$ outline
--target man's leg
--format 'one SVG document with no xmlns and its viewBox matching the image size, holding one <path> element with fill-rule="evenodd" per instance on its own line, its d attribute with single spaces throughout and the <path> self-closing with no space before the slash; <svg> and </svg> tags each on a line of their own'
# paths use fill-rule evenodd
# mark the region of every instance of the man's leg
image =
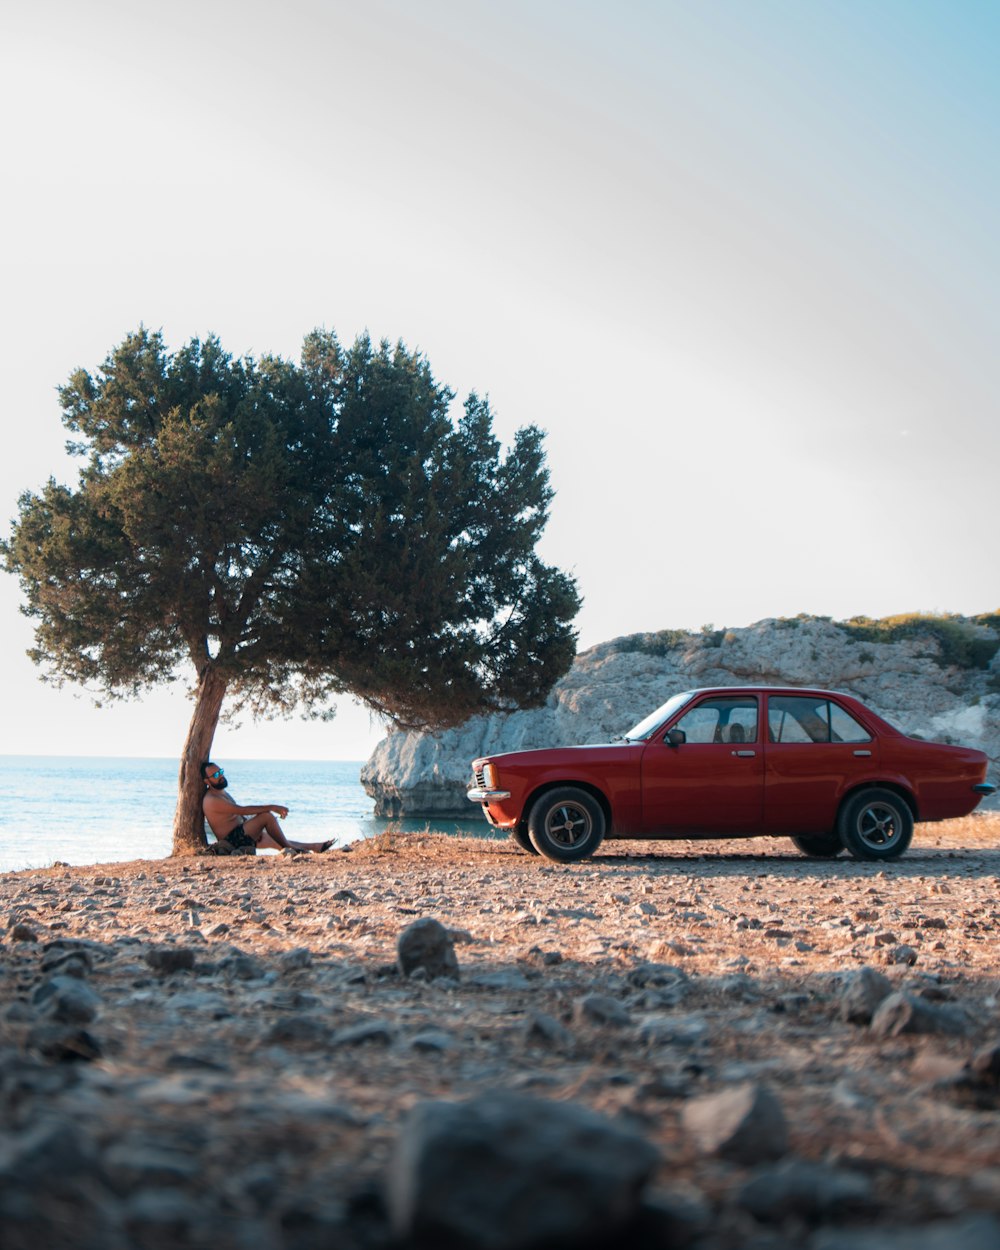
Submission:
<svg viewBox="0 0 1000 1250">
<path fill-rule="evenodd" d="M 243 825 L 243 832 L 252 838 L 259 848 L 266 848 L 283 849 L 290 845 L 285 837 L 278 821 L 274 814 L 269 812 L 259 814 L 246 820 Z"/>
<path fill-rule="evenodd" d="M 262 813 L 247 820 L 242 828 L 256 843 L 258 848 L 279 849 L 288 849 L 317 852 L 329 850 L 332 841 L 313 843 L 293 841 L 286 838 L 277 819 L 273 813 Z"/>
</svg>

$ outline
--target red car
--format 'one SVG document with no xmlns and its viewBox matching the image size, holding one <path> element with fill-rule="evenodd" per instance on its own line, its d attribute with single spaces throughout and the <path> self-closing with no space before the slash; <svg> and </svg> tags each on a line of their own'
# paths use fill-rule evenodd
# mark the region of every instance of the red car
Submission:
<svg viewBox="0 0 1000 1250">
<path fill-rule="evenodd" d="M 831 859 L 845 849 L 857 859 L 884 860 L 903 854 L 912 839 L 914 823 L 966 816 L 996 787 L 986 782 L 987 756 L 978 750 L 909 738 L 848 694 L 797 688 L 742 687 L 700 689 L 677 694 L 617 741 L 608 744 L 521 751 L 476 759 L 470 800 L 481 803 L 488 822 L 509 832 L 522 848 L 566 863 L 591 856 L 605 838 L 631 838 L 788 836 L 807 855 Z"/>
</svg>

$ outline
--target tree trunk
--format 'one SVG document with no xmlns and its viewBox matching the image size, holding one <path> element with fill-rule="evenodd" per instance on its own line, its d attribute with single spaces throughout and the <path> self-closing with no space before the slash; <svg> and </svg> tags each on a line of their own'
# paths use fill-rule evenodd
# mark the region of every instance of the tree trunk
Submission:
<svg viewBox="0 0 1000 1250">
<path fill-rule="evenodd" d="M 189 727 L 180 764 L 178 783 L 178 801 L 174 819 L 172 855 L 177 856 L 193 854 L 207 845 L 202 808 L 204 785 L 200 773 L 200 764 L 209 758 L 227 686 L 226 679 L 209 664 L 199 676 L 195 706 Z"/>
</svg>

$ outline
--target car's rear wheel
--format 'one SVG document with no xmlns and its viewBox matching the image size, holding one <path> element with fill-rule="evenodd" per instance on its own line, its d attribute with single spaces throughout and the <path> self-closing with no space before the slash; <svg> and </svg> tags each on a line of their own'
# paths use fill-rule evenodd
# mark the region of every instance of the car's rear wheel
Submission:
<svg viewBox="0 0 1000 1250">
<path fill-rule="evenodd" d="M 538 853 L 552 860 L 563 862 L 579 861 L 592 855 L 603 840 L 606 824 L 603 810 L 595 798 L 587 791 L 574 787 L 561 787 L 543 793 L 534 803 L 528 816 L 528 830 L 530 841 Z"/>
<path fill-rule="evenodd" d="M 839 855 L 844 850 L 844 846 L 837 834 L 802 835 L 792 836 L 791 840 L 798 850 L 809 857 L 820 858 L 833 858 Z"/>
<path fill-rule="evenodd" d="M 522 822 L 510 829 L 510 836 L 519 848 L 533 855 L 537 855 L 538 853 L 529 838 L 526 825 Z"/>
<path fill-rule="evenodd" d="M 909 846 L 913 836 L 914 818 L 909 805 L 896 792 L 872 787 L 862 791 L 848 799 L 842 807 L 838 822 L 838 832 L 842 843 L 854 858 L 865 860 L 887 860 L 901 855 Z"/>
</svg>

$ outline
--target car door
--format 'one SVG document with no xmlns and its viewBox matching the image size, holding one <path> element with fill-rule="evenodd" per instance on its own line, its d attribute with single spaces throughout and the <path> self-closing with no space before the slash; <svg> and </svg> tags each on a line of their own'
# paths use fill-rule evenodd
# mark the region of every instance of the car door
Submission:
<svg viewBox="0 0 1000 1250">
<path fill-rule="evenodd" d="M 836 702 L 823 695 L 768 695 L 767 700 L 767 740 L 765 752 L 764 824 L 768 833 L 808 833 L 833 832 L 842 795 L 855 781 L 871 774 L 878 761 L 878 744 L 871 732 Z"/>
<path fill-rule="evenodd" d="M 752 834 L 762 829 L 764 765 L 760 739 L 759 697 L 755 695 L 708 695 L 687 706 L 667 727 L 682 730 L 687 740 L 674 746 L 663 729 L 646 743 L 641 762 L 642 828 L 647 834 Z"/>
</svg>

